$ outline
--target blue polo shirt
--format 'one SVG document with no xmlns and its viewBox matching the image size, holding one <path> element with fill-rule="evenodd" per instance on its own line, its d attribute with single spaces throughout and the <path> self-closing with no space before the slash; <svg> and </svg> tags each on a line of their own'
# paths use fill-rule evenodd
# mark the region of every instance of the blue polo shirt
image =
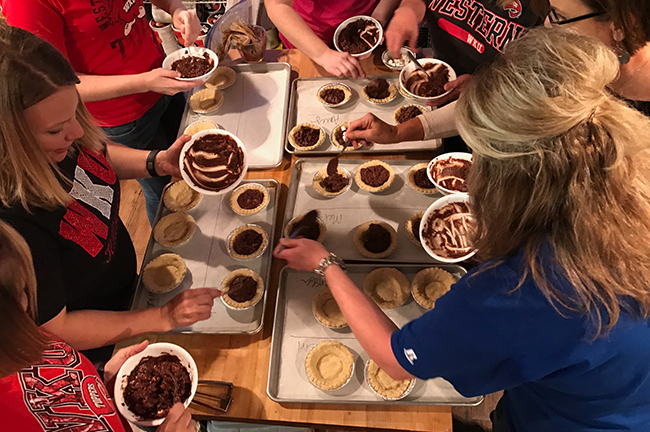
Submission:
<svg viewBox="0 0 650 432">
<path fill-rule="evenodd" d="M 509 294 L 518 284 L 524 265 L 522 252 L 490 270 L 475 269 L 456 283 L 449 292 L 436 302 L 435 308 L 394 333 L 391 340 L 393 353 L 404 369 L 420 379 L 441 377 L 452 383 L 459 392 L 468 397 L 485 394 L 504 389 L 504 412 L 512 431 L 551 432 L 623 430 L 630 431 L 650 431 L 650 328 L 648 320 L 635 320 L 623 311 L 617 324 L 607 336 L 593 340 L 594 328 L 587 318 L 565 311 L 563 316 L 555 310 L 529 277 L 518 290 Z M 565 279 L 559 278 L 554 281 L 564 292 L 571 292 L 571 287 Z"/>
</svg>

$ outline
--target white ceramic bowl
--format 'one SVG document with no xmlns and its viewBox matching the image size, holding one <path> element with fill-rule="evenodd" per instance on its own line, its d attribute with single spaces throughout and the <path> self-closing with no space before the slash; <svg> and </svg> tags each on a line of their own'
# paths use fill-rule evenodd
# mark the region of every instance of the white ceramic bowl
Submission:
<svg viewBox="0 0 650 432">
<path fill-rule="evenodd" d="M 464 193 L 459 191 L 447 189 L 438 184 L 436 180 L 432 175 L 432 169 L 435 164 L 440 160 L 451 158 L 467 160 L 472 161 L 472 154 L 464 152 L 451 152 L 442 154 L 431 160 L 427 166 L 427 176 L 430 180 L 442 194 L 446 195 L 460 193 Z"/>
<path fill-rule="evenodd" d="M 362 19 L 370 20 L 376 25 L 379 31 L 377 41 L 373 47 L 366 51 L 358 54 L 349 54 L 355 57 L 362 59 L 367 58 L 377 46 L 379 46 L 383 39 L 383 28 L 380 22 L 374 18 L 370 16 L 362 15 L 349 18 L 340 24 L 335 31 L 333 38 L 333 42 L 336 49 L 340 52 L 345 52 L 339 47 L 338 42 L 338 38 L 341 32 L 346 26 L 352 22 Z"/>
<path fill-rule="evenodd" d="M 163 61 L 163 68 L 170 70 L 172 69 L 172 64 L 179 59 L 190 56 L 195 56 L 202 57 L 206 51 L 214 63 L 213 68 L 203 75 L 192 78 L 176 78 L 177 80 L 184 81 L 194 81 L 198 80 L 205 82 L 218 66 L 219 60 L 217 55 L 210 49 L 203 47 L 189 47 L 185 48 L 182 48 L 169 54 Z"/>
<path fill-rule="evenodd" d="M 168 343 L 156 343 L 147 346 L 145 350 L 131 357 L 125 362 L 117 373 L 114 390 L 114 402 L 123 417 L 131 423 L 140 426 L 157 426 L 163 423 L 164 418 L 149 420 L 142 420 L 129 410 L 123 398 L 123 392 L 126 387 L 128 376 L 138 364 L 143 357 L 150 356 L 159 356 L 166 353 L 177 356 L 180 360 L 182 365 L 188 370 L 192 384 L 191 387 L 190 395 L 184 403 L 184 407 L 188 407 L 196 392 L 198 384 L 198 370 L 194 360 L 186 350 L 174 344 Z"/>
<path fill-rule="evenodd" d="M 424 228 L 429 218 L 435 210 L 439 209 L 450 203 L 457 202 L 470 202 L 469 195 L 461 193 L 455 193 L 440 198 L 431 204 L 425 212 L 420 225 L 420 235 L 422 246 L 429 255 L 438 261 L 444 263 L 456 263 L 464 261 L 475 255 L 476 250 L 473 250 L 466 255 L 456 258 L 450 258 L 439 256 L 430 248 L 423 235 Z"/>
<path fill-rule="evenodd" d="M 424 97 L 413 94 L 407 89 L 405 83 L 409 76 L 416 68 L 412 62 L 410 62 L 401 70 L 399 78 L 400 88 L 404 94 L 413 99 L 424 102 L 431 102 L 446 96 L 451 90 L 437 96 L 431 97 Z M 432 58 L 425 58 L 416 60 L 422 65 L 430 63 L 437 63 L 442 64 L 448 68 L 449 72 L 449 81 L 452 81 L 456 79 L 456 74 L 452 67 L 444 61 Z"/>
<path fill-rule="evenodd" d="M 248 168 L 248 158 L 245 147 L 239 138 L 227 131 L 220 129 L 209 129 L 198 132 L 192 136 L 191 140 L 185 144 L 181 150 L 179 160 L 179 166 L 183 180 L 193 189 L 200 193 L 208 195 L 219 195 L 227 193 L 235 189 L 241 182 L 245 176 Z M 218 191 L 207 190 L 195 184 L 185 171 L 183 165 L 185 155 L 195 141 L 206 135 L 212 135 L 210 134 L 227 135 L 234 139 L 243 152 L 244 158 L 244 162 L 242 171 L 238 179 L 228 187 Z"/>
</svg>

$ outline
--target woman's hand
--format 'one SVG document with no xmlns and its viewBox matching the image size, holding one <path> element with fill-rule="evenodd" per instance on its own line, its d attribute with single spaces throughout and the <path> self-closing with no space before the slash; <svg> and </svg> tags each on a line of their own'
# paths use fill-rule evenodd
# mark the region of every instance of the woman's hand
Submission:
<svg viewBox="0 0 650 432">
<path fill-rule="evenodd" d="M 386 44 L 390 54 L 393 58 L 397 59 L 401 58 L 400 50 L 406 41 L 409 48 L 415 53 L 419 29 L 418 27 L 419 21 L 414 11 L 409 6 L 400 6 L 395 12 L 385 32 Z"/>
<path fill-rule="evenodd" d="M 190 12 L 183 8 L 178 8 L 173 13 L 172 19 L 174 27 L 180 31 L 186 47 L 192 45 L 198 37 L 201 31 L 201 27 L 200 22 L 195 12 Z"/>
<path fill-rule="evenodd" d="M 289 267 L 297 270 L 312 271 L 316 269 L 323 258 L 329 256 L 329 252 L 319 243 L 313 240 L 301 238 L 295 239 L 291 239 L 281 238 L 274 251 L 274 257 L 286 260 Z M 280 251 L 281 247 L 285 249 Z"/>
<path fill-rule="evenodd" d="M 461 92 L 471 80 L 473 76 L 470 74 L 464 74 L 457 77 L 454 81 L 449 81 L 444 87 L 445 91 L 450 91 L 450 93 L 443 97 L 431 102 L 427 102 L 426 105 L 436 107 L 444 105 L 449 102 L 456 100 L 460 95 Z"/>
<path fill-rule="evenodd" d="M 199 429 L 198 424 L 192 419 L 190 411 L 183 406 L 179 401 L 173 405 L 164 421 L 156 430 L 156 432 L 197 432 Z"/>
<path fill-rule="evenodd" d="M 398 130 L 397 126 L 388 124 L 375 116 L 374 114 L 368 113 L 360 119 L 351 122 L 350 126 L 345 133 L 348 140 L 357 148 L 365 142 L 369 142 L 381 144 L 390 144 L 398 142 L 397 134 Z"/>
<path fill-rule="evenodd" d="M 103 379 L 108 391 L 112 395 L 114 387 L 112 383 L 119 370 L 126 360 L 132 356 L 143 351 L 148 345 L 148 341 L 146 340 L 138 344 L 129 346 L 121 349 L 114 354 L 112 358 L 107 361 L 104 368 L 104 375 Z"/>
<path fill-rule="evenodd" d="M 221 295 L 221 291 L 215 288 L 197 288 L 187 290 L 177 295 L 168 302 L 161 308 L 161 312 L 168 325 L 168 331 L 181 327 L 185 327 L 200 321 L 210 318 L 214 299 Z"/>
<path fill-rule="evenodd" d="M 181 92 L 185 92 L 190 90 L 193 88 L 203 84 L 202 80 L 182 81 L 175 79 L 181 77 L 180 73 L 176 71 L 165 69 L 161 67 L 141 74 L 143 81 L 142 88 L 152 92 L 167 95 L 174 95 Z"/>
<path fill-rule="evenodd" d="M 321 54 L 314 59 L 314 61 L 324 68 L 329 73 L 341 78 L 350 76 L 355 79 L 361 77 L 365 77 L 365 73 L 358 60 L 346 52 L 341 52 L 326 48 Z"/>
<path fill-rule="evenodd" d="M 166 150 L 159 152 L 155 159 L 155 168 L 157 173 L 162 176 L 169 175 L 176 177 L 181 177 L 181 174 L 179 164 L 180 153 L 184 145 L 191 140 L 191 136 L 183 134 Z"/>
</svg>

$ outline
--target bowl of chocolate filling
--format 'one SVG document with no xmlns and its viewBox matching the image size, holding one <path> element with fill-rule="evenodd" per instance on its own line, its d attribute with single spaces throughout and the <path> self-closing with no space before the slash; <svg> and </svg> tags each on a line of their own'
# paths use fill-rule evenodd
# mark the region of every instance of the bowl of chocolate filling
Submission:
<svg viewBox="0 0 650 432">
<path fill-rule="evenodd" d="M 337 28 L 334 34 L 333 40 L 335 48 L 341 52 L 347 52 L 354 57 L 363 58 L 367 58 L 376 47 L 380 44 L 383 39 L 383 29 L 379 21 L 372 17 L 363 15 L 359 15 L 348 19 L 342 22 Z"/>
<path fill-rule="evenodd" d="M 186 183 L 195 190 L 203 194 L 216 195 L 222 194 L 232 191 L 241 181 L 247 172 L 247 159 L 244 146 L 234 134 L 220 129 L 209 129 L 195 133 L 190 141 L 185 144 L 180 153 L 179 165 L 182 176 Z"/>
<path fill-rule="evenodd" d="M 445 195 L 456 193 L 466 193 L 468 190 L 466 181 L 472 164 L 472 154 L 463 152 L 452 152 L 440 155 L 429 162 L 427 169 L 427 176 L 439 191 Z"/>
<path fill-rule="evenodd" d="M 141 352 L 129 358 L 122 366 L 116 376 L 114 391 L 115 405 L 126 420 L 139 426 L 157 426 L 162 423 L 173 405 L 178 402 L 184 403 L 185 408 L 189 405 L 196 392 L 198 381 L 198 372 L 195 362 L 189 353 L 179 346 L 169 343 L 156 343 L 148 346 Z"/>
<path fill-rule="evenodd" d="M 456 73 L 448 64 L 440 60 L 431 58 L 426 58 L 417 60 L 427 73 L 417 69 L 413 63 L 410 63 L 401 70 L 399 80 L 401 89 L 407 96 L 422 102 L 428 102 L 437 100 L 450 93 L 443 88 L 448 82 L 456 79 Z"/>
<path fill-rule="evenodd" d="M 420 240 L 426 252 L 436 260 L 446 263 L 455 263 L 467 260 L 474 255 L 476 251 L 469 240 L 475 227 L 475 220 L 470 208 L 468 195 L 459 193 L 445 196 L 432 203 L 423 215 L 420 225 Z"/>
<path fill-rule="evenodd" d="M 182 75 L 176 80 L 187 81 L 192 81 L 199 80 L 205 82 L 218 66 L 218 57 L 212 50 L 202 47 L 190 47 L 186 48 L 182 48 L 169 54 L 163 61 L 163 68 L 179 72 Z"/>
</svg>

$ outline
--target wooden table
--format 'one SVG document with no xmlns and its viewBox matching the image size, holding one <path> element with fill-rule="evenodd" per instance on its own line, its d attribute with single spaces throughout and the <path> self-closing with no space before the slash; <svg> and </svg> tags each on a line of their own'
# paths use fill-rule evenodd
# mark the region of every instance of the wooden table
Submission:
<svg viewBox="0 0 650 432">
<path fill-rule="evenodd" d="M 447 406 L 351 405 L 329 404 L 277 404 L 267 396 L 266 391 L 270 354 L 273 314 L 280 270 L 285 265 L 284 261 L 273 259 L 270 280 L 268 284 L 268 298 L 264 329 L 256 335 L 182 335 L 160 334 L 145 336 L 151 342 L 170 342 L 180 345 L 189 351 L 197 363 L 200 379 L 231 381 L 234 385 L 233 401 L 228 412 L 224 414 L 191 404 L 196 418 L 271 424 L 304 425 L 321 428 L 369 429 L 452 432 L 451 409 Z M 286 154 L 280 166 L 273 169 L 248 172 L 247 178 L 274 178 L 282 185 L 275 238 L 279 239 L 292 164 L 296 158 Z M 291 63 L 294 77 L 327 76 L 325 71 L 297 50 L 270 51 L 267 58 Z M 362 62 L 367 74 L 384 74 L 388 72 L 375 68 L 372 57 Z M 421 159 L 431 158 L 434 152 L 409 154 L 408 158 Z M 382 159 L 404 159 L 406 156 L 382 156 Z"/>
</svg>

